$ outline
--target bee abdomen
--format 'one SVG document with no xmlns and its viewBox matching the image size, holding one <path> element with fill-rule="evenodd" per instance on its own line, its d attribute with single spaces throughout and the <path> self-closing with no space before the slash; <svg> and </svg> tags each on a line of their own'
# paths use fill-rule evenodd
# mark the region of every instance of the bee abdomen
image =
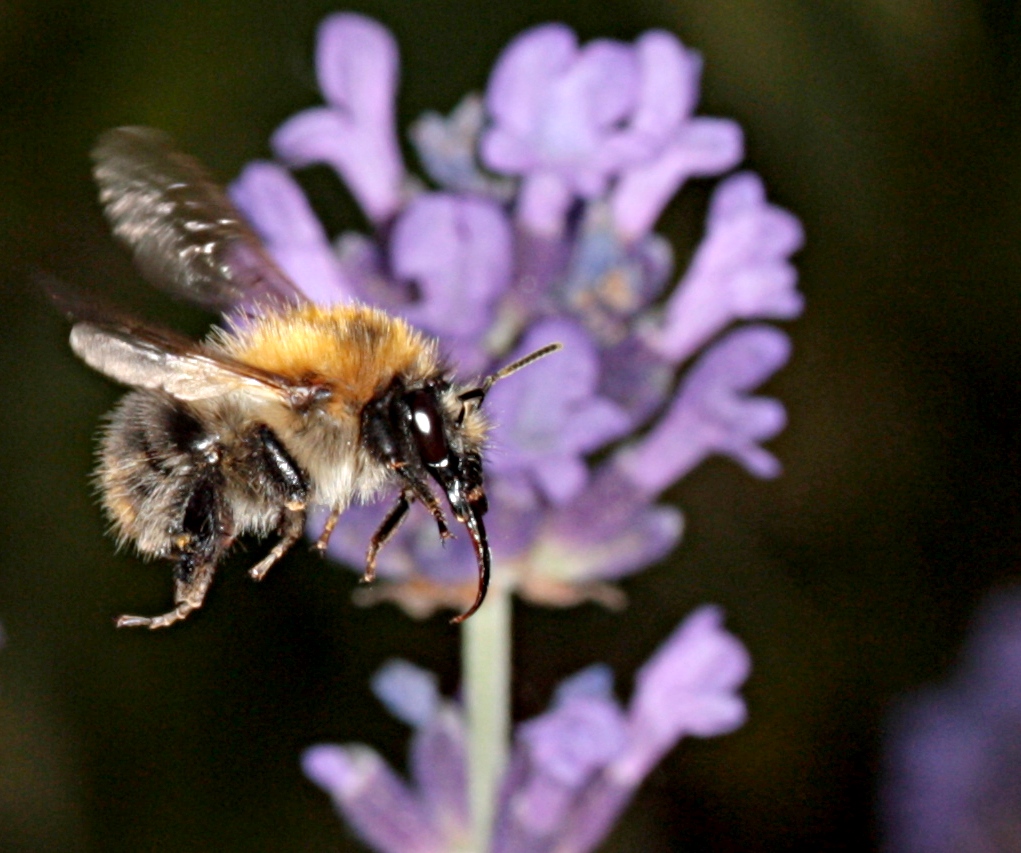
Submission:
<svg viewBox="0 0 1021 853">
<path fill-rule="evenodd" d="M 112 413 L 102 439 L 98 475 L 106 511 L 120 540 L 133 542 L 143 554 L 155 556 L 173 556 L 186 544 L 184 540 L 197 534 L 216 536 L 210 525 L 229 526 L 224 518 L 222 474 L 218 468 L 222 451 L 218 438 L 187 405 L 179 401 L 145 392 L 134 392 L 127 395 Z"/>
</svg>

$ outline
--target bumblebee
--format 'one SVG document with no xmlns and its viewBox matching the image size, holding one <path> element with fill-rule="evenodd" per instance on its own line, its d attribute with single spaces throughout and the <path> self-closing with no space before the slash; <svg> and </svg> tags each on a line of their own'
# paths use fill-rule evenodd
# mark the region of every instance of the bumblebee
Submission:
<svg viewBox="0 0 1021 853">
<path fill-rule="evenodd" d="M 480 408 L 491 384 L 560 347 L 551 344 L 475 383 L 460 384 L 441 360 L 437 343 L 398 318 L 360 304 L 321 306 L 310 303 L 269 257 L 252 229 L 198 162 L 176 150 L 165 135 L 147 128 L 119 128 L 102 135 L 93 153 L 100 199 L 115 235 L 130 248 L 143 275 L 159 288 L 229 316 L 200 343 L 148 324 L 86 308 L 72 311 L 71 347 L 90 367 L 133 389 L 111 413 L 101 438 L 96 476 L 105 510 L 120 544 L 132 543 L 143 556 L 173 560 L 174 608 L 159 616 L 119 616 L 117 626 L 168 627 L 201 607 L 218 565 L 238 536 L 279 536 L 274 546 L 248 572 L 257 581 L 302 537 L 309 507 L 327 507 L 330 514 L 315 547 L 322 553 L 339 518 L 348 505 L 397 490 L 397 500 L 369 541 L 363 581 L 373 580 L 378 552 L 394 534 L 416 500 L 430 512 L 443 539 L 452 535 L 430 481 L 436 482 L 473 543 L 479 569 L 475 602 L 452 622 L 462 622 L 479 608 L 486 594 L 492 559 L 482 518 L 488 509 L 483 484 L 482 454 L 488 427 Z"/>
</svg>

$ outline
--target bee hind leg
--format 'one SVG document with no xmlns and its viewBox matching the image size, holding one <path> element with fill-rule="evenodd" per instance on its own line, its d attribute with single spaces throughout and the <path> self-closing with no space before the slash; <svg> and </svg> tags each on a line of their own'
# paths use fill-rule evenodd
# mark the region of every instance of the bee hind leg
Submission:
<svg viewBox="0 0 1021 853">
<path fill-rule="evenodd" d="M 302 535 L 304 530 L 306 515 L 305 511 L 284 507 L 281 512 L 279 531 L 281 538 L 265 557 L 248 570 L 251 578 L 257 581 L 261 581 L 269 570 L 298 540 Z"/>
<path fill-rule="evenodd" d="M 175 607 L 166 613 L 152 617 L 122 615 L 116 621 L 117 627 L 146 627 L 150 629 L 164 628 L 184 619 L 201 606 L 212 582 L 217 564 L 234 539 L 234 523 L 222 497 L 223 481 L 221 473 L 214 468 L 207 468 L 193 484 L 183 515 L 175 547 L 177 563 L 174 569 L 175 591 Z"/>
<path fill-rule="evenodd" d="M 190 555 L 185 555 L 181 559 L 175 571 L 175 607 L 164 614 L 152 617 L 129 615 L 123 615 L 117 618 L 116 623 L 117 627 L 146 627 L 152 630 L 167 627 L 186 618 L 193 611 L 201 607 L 214 575 L 215 563 L 207 561 L 195 566 Z"/>
</svg>

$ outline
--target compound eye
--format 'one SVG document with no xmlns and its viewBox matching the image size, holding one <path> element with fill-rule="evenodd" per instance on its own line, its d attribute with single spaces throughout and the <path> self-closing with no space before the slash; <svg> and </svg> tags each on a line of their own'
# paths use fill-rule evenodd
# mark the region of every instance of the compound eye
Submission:
<svg viewBox="0 0 1021 853">
<path fill-rule="evenodd" d="M 443 429 L 443 423 L 433 395 L 424 389 L 407 394 L 406 400 L 411 414 L 411 430 L 415 438 L 423 463 L 432 466 L 445 465 L 449 452 Z"/>
</svg>

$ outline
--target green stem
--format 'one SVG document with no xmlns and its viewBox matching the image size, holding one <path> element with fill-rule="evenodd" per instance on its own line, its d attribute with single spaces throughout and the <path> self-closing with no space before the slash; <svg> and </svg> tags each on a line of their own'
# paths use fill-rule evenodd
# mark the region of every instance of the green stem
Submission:
<svg viewBox="0 0 1021 853">
<path fill-rule="evenodd" d="M 468 789 L 472 829 L 472 851 L 483 853 L 489 849 L 497 797 L 502 774 L 506 766 L 510 735 L 510 699 L 512 604 L 510 591 L 495 582 L 490 587 L 485 604 L 462 626 L 462 688 L 465 705 L 468 737 Z"/>
</svg>

